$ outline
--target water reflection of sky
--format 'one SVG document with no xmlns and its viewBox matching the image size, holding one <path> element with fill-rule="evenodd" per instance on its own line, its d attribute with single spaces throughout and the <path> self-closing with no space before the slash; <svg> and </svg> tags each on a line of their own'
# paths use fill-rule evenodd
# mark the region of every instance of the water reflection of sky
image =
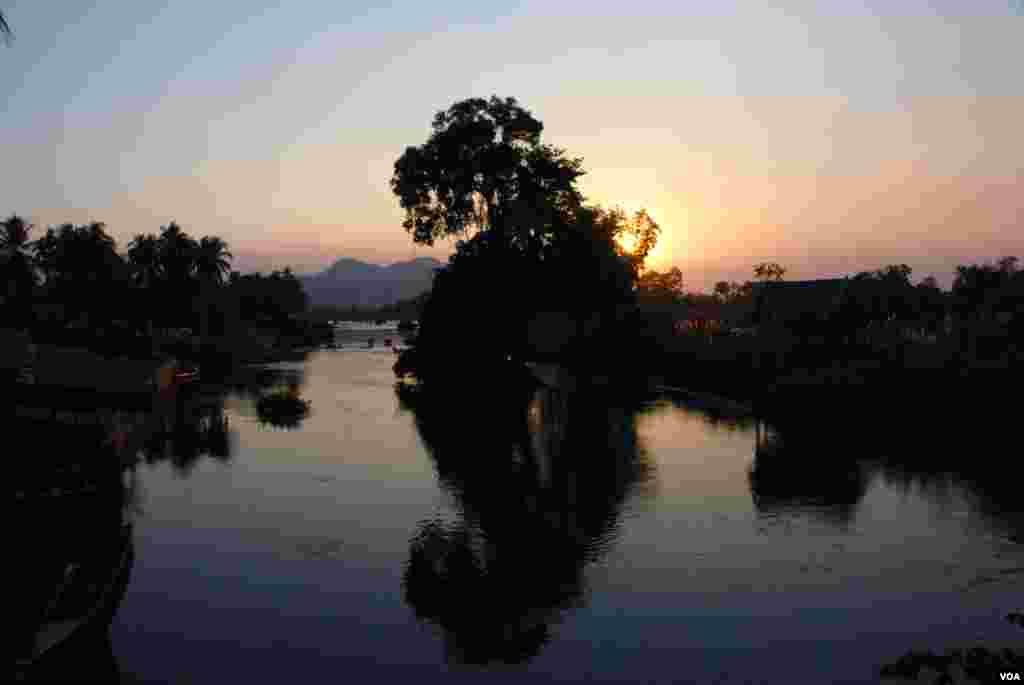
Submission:
<svg viewBox="0 0 1024 685">
<path fill-rule="evenodd" d="M 469 632 L 485 611 L 501 616 L 529 653 L 516 668 L 491 664 L 488 682 L 582 678 L 625 682 L 764 678 L 775 683 L 872 680 L 879 664 L 914 648 L 938 649 L 980 639 L 1003 643 L 1018 638 L 1001 618 L 1021 596 L 1022 548 L 1011 540 L 1016 520 L 976 482 L 884 467 L 878 462 L 833 460 L 828 446 L 791 458 L 755 459 L 753 427 L 713 421 L 664 400 L 635 413 L 546 401 L 547 420 L 533 426 L 524 400 L 522 422 L 507 420 L 508 393 L 412 408 L 399 404 L 390 367 L 394 358 L 374 352 L 322 351 L 251 384 L 297 381 L 312 410 L 296 430 L 267 430 L 251 410 L 255 395 L 241 382 L 224 403 L 235 439 L 230 461 L 203 460 L 183 479 L 165 462 L 145 467 L 135 570 L 113 633 L 114 650 L 126 671 L 168 679 L 217 680 L 334 682 L 339 676 L 479 682 L 480 673 L 458 666 L 474 654 L 511 657 L 490 645 L 502 623 Z M 421 574 L 411 596 L 408 568 L 418 559 L 447 564 L 450 575 Z"/>
</svg>

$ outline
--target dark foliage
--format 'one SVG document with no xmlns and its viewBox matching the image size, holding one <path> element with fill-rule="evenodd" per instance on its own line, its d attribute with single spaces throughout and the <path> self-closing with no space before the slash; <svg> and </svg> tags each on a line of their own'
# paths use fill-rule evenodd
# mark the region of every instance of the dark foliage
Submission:
<svg viewBox="0 0 1024 685">
<path fill-rule="evenodd" d="M 105 355 L 142 357 L 164 352 L 186 357 L 232 357 L 242 346 L 245 327 L 255 325 L 273 328 L 277 345 L 313 345 L 330 341 L 331 334 L 327 327 L 297 320 L 309 304 L 298 278 L 287 268 L 268 275 L 231 273 L 231 254 L 224 240 L 210 235 L 195 240 L 173 221 L 156 234 L 137 234 L 129 243 L 125 254 L 118 253 L 115 241 L 98 222 L 80 226 L 65 224 L 48 228 L 38 240 L 29 240 L 33 227 L 14 214 L 0 224 L 0 308 L 7 324 L 30 330 L 34 341 L 85 347 Z M 203 349 L 185 342 L 189 333 L 203 339 Z"/>
<path fill-rule="evenodd" d="M 276 428 L 291 429 L 298 428 L 310 412 L 310 402 L 301 398 L 299 394 L 299 387 L 298 383 L 291 383 L 287 389 L 279 390 L 262 395 L 256 402 L 257 415 L 260 423 Z"/>
</svg>

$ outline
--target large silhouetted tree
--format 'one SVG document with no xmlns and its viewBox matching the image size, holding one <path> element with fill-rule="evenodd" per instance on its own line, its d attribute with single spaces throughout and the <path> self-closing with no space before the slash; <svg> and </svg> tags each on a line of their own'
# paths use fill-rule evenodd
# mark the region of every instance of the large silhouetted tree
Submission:
<svg viewBox="0 0 1024 685">
<path fill-rule="evenodd" d="M 542 123 L 512 98 L 466 99 L 437 114 L 426 144 L 408 148 L 395 163 L 391 186 L 406 214 L 403 224 L 415 243 L 429 245 L 449 236 L 458 238 L 447 266 L 438 271 L 423 311 L 415 358 L 429 360 L 448 371 L 477 368 L 482 360 L 499 363 L 522 352 L 527 321 L 539 309 L 589 313 L 634 301 L 633 288 L 649 252 L 655 247 L 660 228 L 643 210 L 630 217 L 620 210 L 585 206 L 575 181 L 584 174 L 580 161 L 541 141 Z M 628 251 L 621 246 L 628 242 L 634 246 Z M 421 379 L 425 365 L 418 363 Z"/>
</svg>

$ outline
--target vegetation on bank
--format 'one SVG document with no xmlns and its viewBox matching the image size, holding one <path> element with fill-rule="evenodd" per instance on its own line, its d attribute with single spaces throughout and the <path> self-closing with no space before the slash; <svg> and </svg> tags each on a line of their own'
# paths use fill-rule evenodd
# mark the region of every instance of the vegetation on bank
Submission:
<svg viewBox="0 0 1024 685">
<path fill-rule="evenodd" d="M 279 348 L 320 342 L 331 332 L 299 317 L 309 304 L 298 280 L 289 268 L 266 275 L 231 271 L 231 254 L 225 241 L 212 235 L 194 239 L 173 221 L 158 234 L 137 234 L 122 253 L 102 223 L 49 227 L 42 236 L 32 240 L 33 226 L 14 214 L 0 224 L 0 310 L 5 326 L 29 331 L 34 342 L 81 346 L 106 355 L 137 356 L 171 353 L 197 360 L 233 362 L 262 357 Z"/>
<path fill-rule="evenodd" d="M 777 422 L 816 423 L 811 418 L 875 415 L 891 419 L 925 407 L 934 416 L 939 411 L 995 411 L 999 408 L 990 389 L 1004 383 L 1020 383 L 1024 357 L 1024 274 L 1013 257 L 991 264 L 959 266 L 951 291 L 941 291 L 930 278 L 911 286 L 909 266 L 895 265 L 848 279 L 840 301 L 816 310 L 778 303 L 783 312 L 773 319 L 771 298 L 758 299 L 756 286 L 752 289 L 751 302 L 734 321 L 713 330 L 678 331 L 664 317 L 646 330 L 645 371 L 665 378 L 670 384 L 713 392 L 754 403 L 762 415 Z M 757 325 L 757 335 L 736 335 L 730 327 L 736 322 L 743 326 Z M 922 397 L 914 402 L 907 397 L 911 389 Z M 956 401 L 973 396 L 979 401 Z"/>
</svg>

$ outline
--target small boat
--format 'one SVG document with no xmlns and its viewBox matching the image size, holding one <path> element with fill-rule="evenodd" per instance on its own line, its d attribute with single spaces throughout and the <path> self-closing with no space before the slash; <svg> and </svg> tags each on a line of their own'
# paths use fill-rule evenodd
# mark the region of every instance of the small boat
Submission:
<svg viewBox="0 0 1024 685">
<path fill-rule="evenodd" d="M 38 663 L 53 655 L 59 657 L 60 648 L 78 635 L 82 634 L 96 626 L 101 629 L 109 625 L 125 593 L 134 559 L 131 524 L 125 522 L 113 547 L 84 559 L 68 563 L 61 574 L 39 623 L 28 628 L 28 639 L 21 653 L 16 656 L 16 674 L 20 681 L 31 674 Z"/>
<path fill-rule="evenodd" d="M 113 456 L 106 447 L 97 446 L 88 453 L 104 459 L 82 459 L 78 470 L 67 469 L 67 459 L 45 460 L 16 481 L 16 517 L 33 522 L 31 529 L 15 531 L 14 548 L 19 550 L 12 601 L 15 632 L 15 665 L 17 681 L 52 682 L 44 674 L 76 653 L 73 646 L 93 635 L 106 632 L 127 588 L 134 556 L 131 510 L 125 504 L 132 499 L 122 471 L 101 463 Z M 78 442 L 86 442 L 91 431 L 80 428 L 51 432 L 62 433 L 70 430 Z M 56 445 L 68 441 L 66 433 Z M 25 423 L 24 429 L 40 427 Z"/>
</svg>

